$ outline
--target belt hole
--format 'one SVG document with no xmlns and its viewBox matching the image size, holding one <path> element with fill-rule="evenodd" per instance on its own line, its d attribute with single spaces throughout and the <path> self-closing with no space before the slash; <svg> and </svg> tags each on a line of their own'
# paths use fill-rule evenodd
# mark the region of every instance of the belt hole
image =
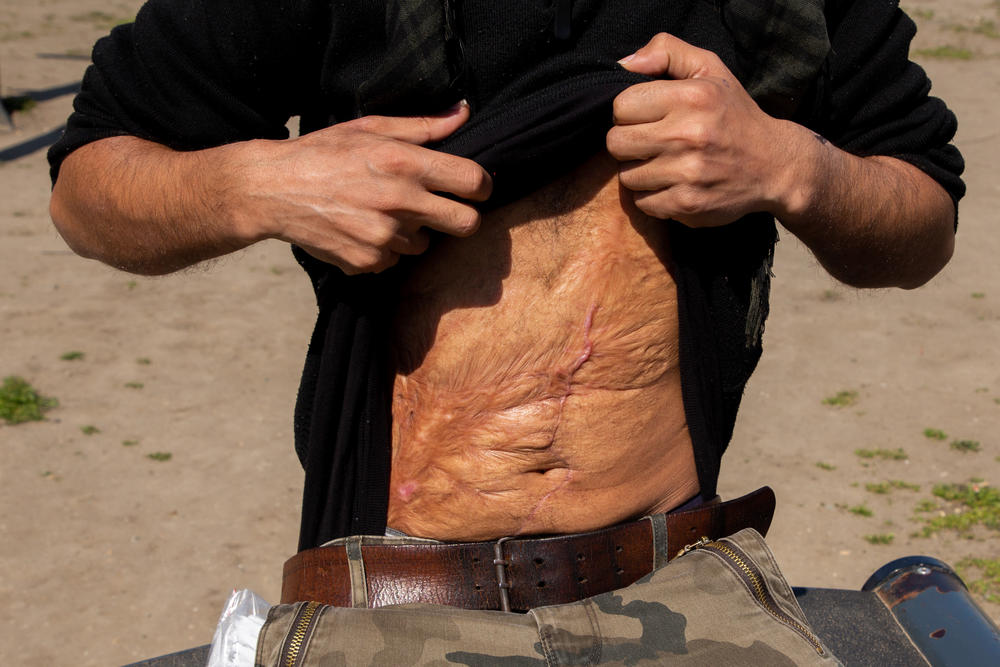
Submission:
<svg viewBox="0 0 1000 667">
<path fill-rule="evenodd" d="M 623 551 L 623 547 L 621 546 L 617 546 L 616 545 L 615 550 L 617 553 L 621 553 Z"/>
<path fill-rule="evenodd" d="M 624 569 L 620 568 L 619 567 L 616 571 L 616 575 L 620 575 L 624 573 Z"/>
<path fill-rule="evenodd" d="M 543 580 L 541 581 L 539 581 L 537 585 L 538 588 L 543 588 L 546 586 L 546 582 Z"/>
<path fill-rule="evenodd" d="M 578 561 L 583 561 L 586 559 L 585 558 L 584 554 L 580 553 L 578 553 L 576 557 Z"/>
<path fill-rule="evenodd" d="M 472 561 L 474 564 L 478 564 L 480 560 L 479 557 L 475 557 L 475 555 L 472 559 Z"/>
<path fill-rule="evenodd" d="M 475 584 L 474 588 L 478 591 L 482 590 L 482 588 L 479 584 Z"/>
<path fill-rule="evenodd" d="M 534 558 L 534 562 L 536 566 L 540 566 L 544 564 L 544 559 L 540 557 Z"/>
<path fill-rule="evenodd" d="M 578 583 L 579 583 L 583 584 L 588 582 L 588 581 L 587 577 L 583 576 L 579 576 L 581 577 L 578 577 Z"/>
</svg>

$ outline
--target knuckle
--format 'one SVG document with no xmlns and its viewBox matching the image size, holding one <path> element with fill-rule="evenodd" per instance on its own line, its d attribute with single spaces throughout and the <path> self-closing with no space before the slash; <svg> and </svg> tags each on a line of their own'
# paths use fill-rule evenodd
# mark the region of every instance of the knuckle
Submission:
<svg viewBox="0 0 1000 667">
<path fill-rule="evenodd" d="M 479 212 L 475 209 L 471 207 L 462 207 L 455 215 L 453 221 L 456 236 L 469 236 L 476 232 L 480 226 L 481 218 Z"/>
</svg>

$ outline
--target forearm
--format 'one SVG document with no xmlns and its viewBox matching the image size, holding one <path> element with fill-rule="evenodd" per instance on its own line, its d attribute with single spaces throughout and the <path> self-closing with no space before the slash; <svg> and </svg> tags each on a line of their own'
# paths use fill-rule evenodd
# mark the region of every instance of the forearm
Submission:
<svg viewBox="0 0 1000 667">
<path fill-rule="evenodd" d="M 191 152 L 180 152 L 133 137 L 123 136 L 105 139 L 83 146 L 67 157 L 62 166 L 51 197 L 50 213 L 57 228 L 70 247 L 79 254 L 130 272 L 150 275 L 166 273 L 240 249 L 258 240 L 253 231 L 243 228 L 230 213 L 227 203 L 239 163 L 234 158 L 241 146 L 236 145 Z"/>
<path fill-rule="evenodd" d="M 862 158 L 846 153 L 802 127 L 787 122 L 785 129 L 793 136 L 786 156 L 784 203 L 774 211 L 781 223 L 807 245 L 822 265 L 837 279 L 856 287 L 917 287 L 925 283 L 945 266 L 953 253 L 955 212 L 954 204 L 943 188 L 913 165 L 890 157 L 876 156 Z"/>
</svg>

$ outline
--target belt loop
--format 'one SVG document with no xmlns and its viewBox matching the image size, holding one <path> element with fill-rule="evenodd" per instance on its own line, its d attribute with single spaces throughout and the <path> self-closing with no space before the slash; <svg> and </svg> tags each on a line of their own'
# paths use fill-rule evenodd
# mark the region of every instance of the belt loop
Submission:
<svg viewBox="0 0 1000 667">
<path fill-rule="evenodd" d="M 653 570 L 658 569 L 666 564 L 669 558 L 668 535 L 668 528 L 665 514 L 659 513 L 648 517 L 652 528 L 653 552 Z"/>
<path fill-rule="evenodd" d="M 511 585 L 507 578 L 506 567 L 510 565 L 510 561 L 506 560 L 504 556 L 503 544 L 514 538 L 510 537 L 503 537 L 496 541 L 494 545 L 494 562 L 502 612 L 511 612 L 509 593 Z"/>
<path fill-rule="evenodd" d="M 351 536 L 345 540 L 345 547 L 348 558 L 349 571 L 351 582 L 352 607 L 357 608 L 365 608 L 369 606 L 366 577 L 361 546 L 364 536 Z"/>
</svg>

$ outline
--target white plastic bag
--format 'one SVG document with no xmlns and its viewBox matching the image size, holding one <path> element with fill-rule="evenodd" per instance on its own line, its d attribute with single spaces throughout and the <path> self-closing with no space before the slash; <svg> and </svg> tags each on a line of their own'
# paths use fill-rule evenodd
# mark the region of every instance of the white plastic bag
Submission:
<svg viewBox="0 0 1000 667">
<path fill-rule="evenodd" d="M 250 590 L 244 589 L 232 593 L 223 610 L 213 637 L 207 667 L 253 667 L 255 662 L 257 643 L 260 630 L 265 621 L 270 605 Z"/>
</svg>

